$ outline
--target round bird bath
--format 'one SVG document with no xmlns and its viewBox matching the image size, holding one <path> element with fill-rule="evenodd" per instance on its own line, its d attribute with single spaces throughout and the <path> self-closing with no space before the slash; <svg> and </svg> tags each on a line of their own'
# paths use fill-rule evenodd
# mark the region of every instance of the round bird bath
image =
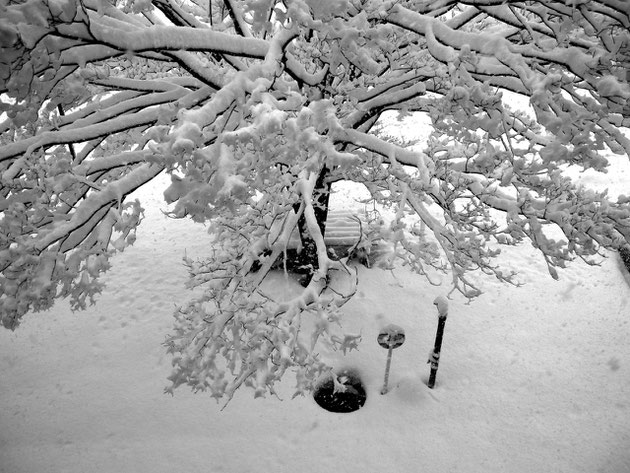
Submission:
<svg viewBox="0 0 630 473">
<path fill-rule="evenodd" d="M 388 381 L 393 349 L 400 347 L 405 342 L 405 333 L 403 328 L 393 324 L 390 324 L 382 328 L 376 340 L 381 347 L 388 349 L 387 359 L 383 387 L 380 394 L 386 394 L 388 391 Z"/>
</svg>

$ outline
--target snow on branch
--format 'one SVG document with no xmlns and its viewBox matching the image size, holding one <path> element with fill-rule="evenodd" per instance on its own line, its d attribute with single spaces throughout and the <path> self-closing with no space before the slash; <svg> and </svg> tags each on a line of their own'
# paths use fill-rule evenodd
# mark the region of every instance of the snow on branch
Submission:
<svg viewBox="0 0 630 473">
<path fill-rule="evenodd" d="M 337 134 L 336 139 L 341 142 L 352 143 L 358 147 L 367 149 L 378 153 L 386 157 L 395 156 L 397 161 L 401 164 L 415 167 L 420 173 L 422 181 L 428 185 L 432 171 L 432 164 L 423 153 L 414 152 L 397 146 L 394 144 L 386 142 L 373 135 L 359 132 L 355 130 L 348 129 Z"/>
<path fill-rule="evenodd" d="M 49 246 L 83 227 L 85 223 L 97 210 L 123 201 L 125 196 L 153 178 L 163 170 L 160 166 L 144 164 L 114 182 L 110 183 L 96 192 L 91 193 L 70 215 L 70 219 L 66 222 L 59 222 L 39 232 L 38 237 L 27 244 L 32 247 L 41 252 Z"/>
<path fill-rule="evenodd" d="M 4 146 L 0 150 L 0 162 L 4 161 L 22 154 L 28 155 L 37 149 L 48 147 L 54 145 L 87 141 L 99 137 L 107 136 L 120 131 L 130 129 L 155 122 L 157 118 L 157 112 L 151 109 L 119 117 L 102 123 L 87 125 L 83 128 L 67 129 L 56 131 L 45 131 L 41 135 L 25 139 L 15 143 Z M 2 175 L 3 181 L 9 181 L 19 174 L 26 161 L 18 158 Z"/>
<path fill-rule="evenodd" d="M 123 51 L 135 51 L 139 52 L 155 50 L 174 51 L 180 50 L 214 52 L 222 54 L 231 54 L 244 57 L 264 58 L 268 50 L 268 42 L 252 38 L 241 38 L 231 35 L 210 30 L 201 30 L 196 28 L 163 26 L 159 25 L 147 27 L 139 31 L 118 28 L 93 20 L 91 24 L 91 31 L 97 40 Z"/>
</svg>

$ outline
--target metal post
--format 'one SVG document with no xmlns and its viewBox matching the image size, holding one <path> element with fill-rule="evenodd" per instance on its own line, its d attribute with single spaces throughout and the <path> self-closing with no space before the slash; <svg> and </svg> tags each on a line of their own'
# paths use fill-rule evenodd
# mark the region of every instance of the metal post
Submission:
<svg viewBox="0 0 630 473">
<path fill-rule="evenodd" d="M 445 324 L 448 314 L 448 302 L 445 297 L 440 296 L 435 299 L 434 303 L 437 307 L 438 311 L 438 324 L 434 346 L 433 350 L 431 353 L 428 361 L 431 365 L 431 370 L 429 379 L 427 386 L 432 389 L 435 384 L 438 367 Z"/>
<path fill-rule="evenodd" d="M 381 392 L 381 394 L 386 394 L 388 391 L 388 381 L 391 362 L 393 349 L 393 346 L 390 346 L 388 350 L 385 373 L 384 378 L 384 383 Z"/>
</svg>

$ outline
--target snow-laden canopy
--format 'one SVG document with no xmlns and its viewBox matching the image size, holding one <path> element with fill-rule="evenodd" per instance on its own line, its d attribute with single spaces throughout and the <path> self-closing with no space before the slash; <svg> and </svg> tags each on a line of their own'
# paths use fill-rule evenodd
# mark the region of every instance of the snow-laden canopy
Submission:
<svg viewBox="0 0 630 473">
<path fill-rule="evenodd" d="M 307 388 L 321 369 L 314 347 L 321 337 L 345 350 L 355 345 L 356 337 L 332 335 L 330 327 L 352 290 L 341 293 L 330 288 L 330 274 L 354 275 L 345 258 L 332 257 L 323 238 L 331 182 L 349 180 L 365 184 L 374 202 L 393 207 L 391 220 L 372 219 L 356 247 L 368 251 L 377 243 L 390 245 L 389 265 L 397 257 L 423 275 L 442 270 L 452 275 L 452 288 L 471 298 L 479 294 L 477 275 L 486 273 L 513 284 L 513 273 L 500 269 L 494 260 L 501 246 L 530 240 L 546 261 L 552 275 L 574 257 L 589 260 L 607 248 L 618 248 L 630 242 L 630 200 L 579 186 L 568 177 L 573 169 L 606 172 L 610 152 L 628 160 L 630 36 L 630 6 L 622 0 L 583 1 L 317 0 L 211 0 L 206 2 L 159 0 L 3 0 L 0 5 L 0 310 L 3 325 L 14 329 L 27 311 L 47 309 L 57 297 L 70 297 L 75 308 L 84 307 L 100 289 L 99 278 L 112 254 L 133 243 L 143 208 L 127 196 L 166 170 L 173 178 L 165 194 L 172 215 L 209 223 L 217 239 L 207 261 L 190 262 L 191 284 L 206 287 L 203 296 L 179 310 L 169 349 L 176 354 L 172 384 L 186 383 L 219 397 L 248 382 L 262 395 L 289 368 L 298 370 L 298 391 Z M 298 231 L 304 248 L 300 257 L 309 269 L 305 290 L 290 301 L 276 302 L 260 290 L 267 274 L 285 252 L 291 235 Z M 430 119 L 432 134 L 425 142 L 413 143 L 393 138 L 380 127 L 387 112 Z M 306 342 L 299 336 L 304 316 L 313 318 L 313 334 Z"/>
</svg>

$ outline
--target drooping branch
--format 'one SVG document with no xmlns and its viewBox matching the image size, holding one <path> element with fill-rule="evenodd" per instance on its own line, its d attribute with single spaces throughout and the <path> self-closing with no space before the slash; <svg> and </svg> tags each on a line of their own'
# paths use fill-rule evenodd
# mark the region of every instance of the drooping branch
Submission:
<svg viewBox="0 0 630 473">
<path fill-rule="evenodd" d="M 240 38 L 229 34 L 187 27 L 151 26 L 138 31 L 130 28 L 124 29 L 93 21 L 91 30 L 96 40 L 122 51 L 130 51 L 139 52 L 156 50 L 167 51 L 175 51 L 180 50 L 214 52 L 221 54 L 230 54 L 243 57 L 264 58 L 268 51 L 268 43 L 254 38 Z"/>
</svg>

